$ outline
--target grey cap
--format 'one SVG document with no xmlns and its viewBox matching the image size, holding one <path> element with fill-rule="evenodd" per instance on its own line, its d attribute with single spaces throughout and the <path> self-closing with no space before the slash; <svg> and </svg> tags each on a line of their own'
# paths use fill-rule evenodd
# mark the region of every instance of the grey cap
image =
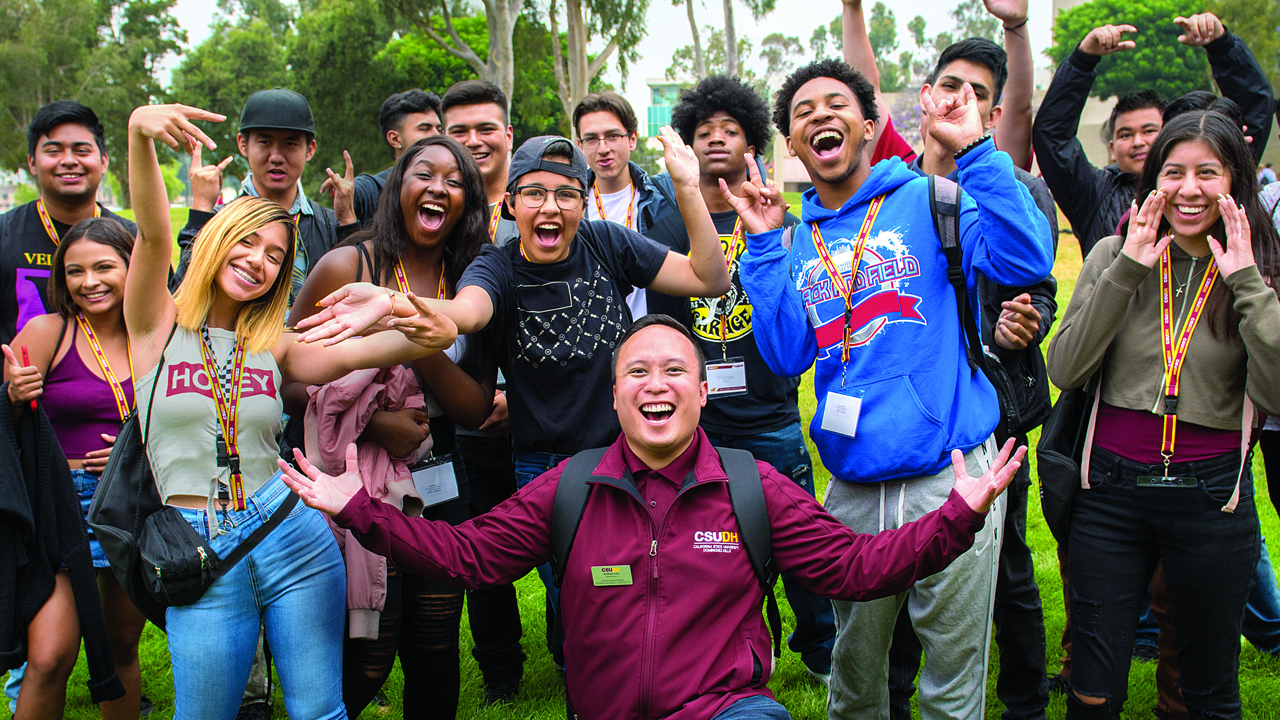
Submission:
<svg viewBox="0 0 1280 720">
<path fill-rule="evenodd" d="M 239 131 L 243 132 L 253 129 L 276 129 L 302 131 L 315 136 L 315 121 L 310 107 L 305 97 L 294 91 L 282 88 L 276 88 L 255 92 L 245 103 L 240 120 Z"/>
<path fill-rule="evenodd" d="M 521 177 L 527 173 L 543 170 L 553 172 L 569 178 L 579 180 L 584 190 L 589 187 L 590 169 L 581 150 L 567 138 L 549 135 L 532 138 L 523 143 L 515 153 L 509 167 L 509 181 L 507 191 L 513 191 Z M 562 141 L 571 149 L 570 163 L 566 164 L 558 159 L 543 159 L 547 148 L 557 141 Z"/>
</svg>

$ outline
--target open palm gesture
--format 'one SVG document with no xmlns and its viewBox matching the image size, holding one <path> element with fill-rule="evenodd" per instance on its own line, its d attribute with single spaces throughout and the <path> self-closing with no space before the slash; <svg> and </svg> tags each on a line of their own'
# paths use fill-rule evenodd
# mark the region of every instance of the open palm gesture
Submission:
<svg viewBox="0 0 1280 720">
<path fill-rule="evenodd" d="M 335 477 L 324 473 L 309 462 L 298 449 L 294 448 L 294 454 L 302 473 L 281 459 L 276 460 L 284 474 L 283 480 L 299 497 L 306 505 L 331 515 L 337 515 L 364 486 L 358 467 L 357 446 L 353 443 L 346 448 L 346 469 L 344 473 Z"/>
<path fill-rule="evenodd" d="M 1207 238 L 1209 246 L 1223 277 L 1229 276 L 1238 270 L 1255 265 L 1255 259 L 1252 246 L 1251 228 L 1245 211 L 1229 196 L 1219 195 L 1217 200 L 1226 232 L 1226 244 L 1225 248 L 1220 244 L 1219 239 L 1211 235 Z"/>
<path fill-rule="evenodd" d="M 322 341 L 325 346 L 332 345 L 354 336 L 362 334 L 370 328 L 380 324 L 394 308 L 394 301 L 388 290 L 366 282 L 346 284 L 317 303 L 326 309 L 300 321 L 295 328 L 302 333 L 298 340 L 306 343 Z"/>
<path fill-rule="evenodd" d="M 1172 240 L 1172 235 L 1159 236 L 1159 228 L 1167 198 L 1165 191 L 1161 189 L 1148 195 L 1140 209 L 1134 200 L 1132 204 L 1128 230 L 1122 250 L 1124 254 L 1150 268 L 1154 266 Z"/>
<path fill-rule="evenodd" d="M 1024 459 L 1028 447 L 1024 445 L 1013 451 L 1015 439 L 1010 438 L 1004 445 L 991 465 L 984 474 L 977 478 L 969 475 L 962 451 L 958 449 L 952 449 L 953 470 L 956 478 L 955 489 L 975 512 L 984 513 L 988 511 L 994 501 L 1008 486 Z"/>
</svg>

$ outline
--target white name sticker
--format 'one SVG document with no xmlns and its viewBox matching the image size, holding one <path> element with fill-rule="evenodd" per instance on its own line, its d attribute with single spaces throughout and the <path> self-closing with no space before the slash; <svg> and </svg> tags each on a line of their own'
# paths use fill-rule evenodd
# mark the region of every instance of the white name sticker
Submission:
<svg viewBox="0 0 1280 720">
<path fill-rule="evenodd" d="M 706 367 L 710 398 L 721 398 L 746 394 L 747 390 L 745 363 L 744 358 L 736 357 L 715 361 L 707 361 Z"/>
<path fill-rule="evenodd" d="M 855 437 L 862 403 L 862 393 L 858 390 L 856 395 L 846 395 L 829 390 L 827 396 L 820 429 L 849 437 Z"/>
<path fill-rule="evenodd" d="M 410 469 L 415 487 L 422 499 L 425 508 L 460 497 L 450 455 L 444 455 L 419 464 Z"/>
</svg>

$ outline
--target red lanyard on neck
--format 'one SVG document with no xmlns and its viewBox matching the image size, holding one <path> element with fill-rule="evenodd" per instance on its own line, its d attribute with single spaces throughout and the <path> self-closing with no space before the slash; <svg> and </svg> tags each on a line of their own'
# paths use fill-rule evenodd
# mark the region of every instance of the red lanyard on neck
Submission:
<svg viewBox="0 0 1280 720">
<path fill-rule="evenodd" d="M 633 212 L 635 204 L 636 190 L 633 182 L 630 186 L 631 191 L 631 198 L 627 208 L 625 227 L 631 229 L 635 229 L 632 224 L 633 220 Z M 602 203 L 600 190 L 597 183 L 593 186 L 594 194 L 594 199 L 598 214 L 601 220 L 607 220 L 606 214 Z"/>
<path fill-rule="evenodd" d="M 842 345 L 842 362 L 848 362 L 851 336 L 852 300 L 858 269 L 871 229 L 886 196 L 882 194 L 872 200 L 863 223 L 859 231 L 850 267 L 850 279 L 847 284 L 832 258 L 822 237 L 818 223 L 814 223 L 812 229 L 813 240 L 818 253 L 836 289 L 845 301 L 845 312 Z"/>
<path fill-rule="evenodd" d="M 496 232 L 500 216 L 501 208 L 503 200 L 499 200 L 494 206 L 492 211 L 488 229 L 490 242 L 492 243 L 496 242 Z"/>
<path fill-rule="evenodd" d="M 226 445 L 230 475 L 228 483 L 235 510 L 240 511 L 247 509 L 247 501 L 240 466 L 237 442 L 238 408 L 241 395 L 246 348 L 244 339 L 238 337 L 232 354 L 229 391 L 222 388 L 222 379 L 217 370 L 206 327 L 202 329 L 201 355 L 215 404 L 224 441 Z"/>
<path fill-rule="evenodd" d="M 1189 341 L 1201 316 L 1207 298 L 1211 291 L 1219 271 L 1216 261 L 1211 260 L 1192 305 L 1188 312 L 1176 342 L 1173 333 L 1174 322 L 1170 250 L 1166 248 L 1160 259 L 1161 301 L 1161 332 L 1163 356 L 1165 367 L 1165 398 L 1161 452 L 1167 469 L 1175 450 L 1178 399 L 1180 375 L 1189 345 Z"/>
<path fill-rule="evenodd" d="M 59 236 L 48 213 L 42 198 L 38 198 L 36 202 L 37 211 L 42 224 L 47 234 L 56 247 L 60 241 Z M 101 216 L 101 210 L 95 201 L 93 217 L 97 218 Z"/>
<path fill-rule="evenodd" d="M 395 269 L 395 275 L 398 287 L 401 292 L 407 294 L 411 292 L 401 259 L 397 258 Z M 436 299 L 446 299 L 446 289 L 444 261 L 442 259 L 441 266 L 441 270 Z"/>
<path fill-rule="evenodd" d="M 126 420 L 131 410 L 131 407 L 121 384 L 114 375 L 104 351 L 89 322 L 83 313 L 78 313 L 76 320 L 89 343 L 108 384 L 111 388 L 122 424 Z M 129 359 L 131 378 L 133 371 L 130 353 Z M 74 345 L 70 351 L 75 352 Z"/>
<path fill-rule="evenodd" d="M 728 295 L 720 298 L 716 306 L 719 311 L 719 322 L 722 347 L 722 356 L 726 356 L 727 350 L 726 346 L 727 340 L 727 321 L 730 309 L 726 308 Z M 740 216 L 736 221 L 725 258 L 727 267 L 732 269 L 737 247 L 744 234 Z"/>
</svg>

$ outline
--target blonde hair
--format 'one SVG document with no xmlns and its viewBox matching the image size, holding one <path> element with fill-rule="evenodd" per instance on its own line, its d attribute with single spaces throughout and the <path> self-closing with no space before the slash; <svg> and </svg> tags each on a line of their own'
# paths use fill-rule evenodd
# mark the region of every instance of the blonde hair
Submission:
<svg viewBox="0 0 1280 720">
<path fill-rule="evenodd" d="M 215 278 L 231 248 L 242 239 L 275 222 L 283 222 L 287 231 L 286 253 L 272 287 L 263 295 L 242 305 L 236 319 L 235 330 L 237 337 L 245 338 L 249 353 L 260 353 L 274 346 L 282 330 L 288 309 L 297 230 L 292 217 L 274 202 L 251 196 L 244 196 L 229 203 L 208 222 L 195 238 L 190 262 L 184 280 L 174 296 L 177 312 L 177 323 L 186 329 L 196 332 L 207 320 L 215 294 Z"/>
</svg>

